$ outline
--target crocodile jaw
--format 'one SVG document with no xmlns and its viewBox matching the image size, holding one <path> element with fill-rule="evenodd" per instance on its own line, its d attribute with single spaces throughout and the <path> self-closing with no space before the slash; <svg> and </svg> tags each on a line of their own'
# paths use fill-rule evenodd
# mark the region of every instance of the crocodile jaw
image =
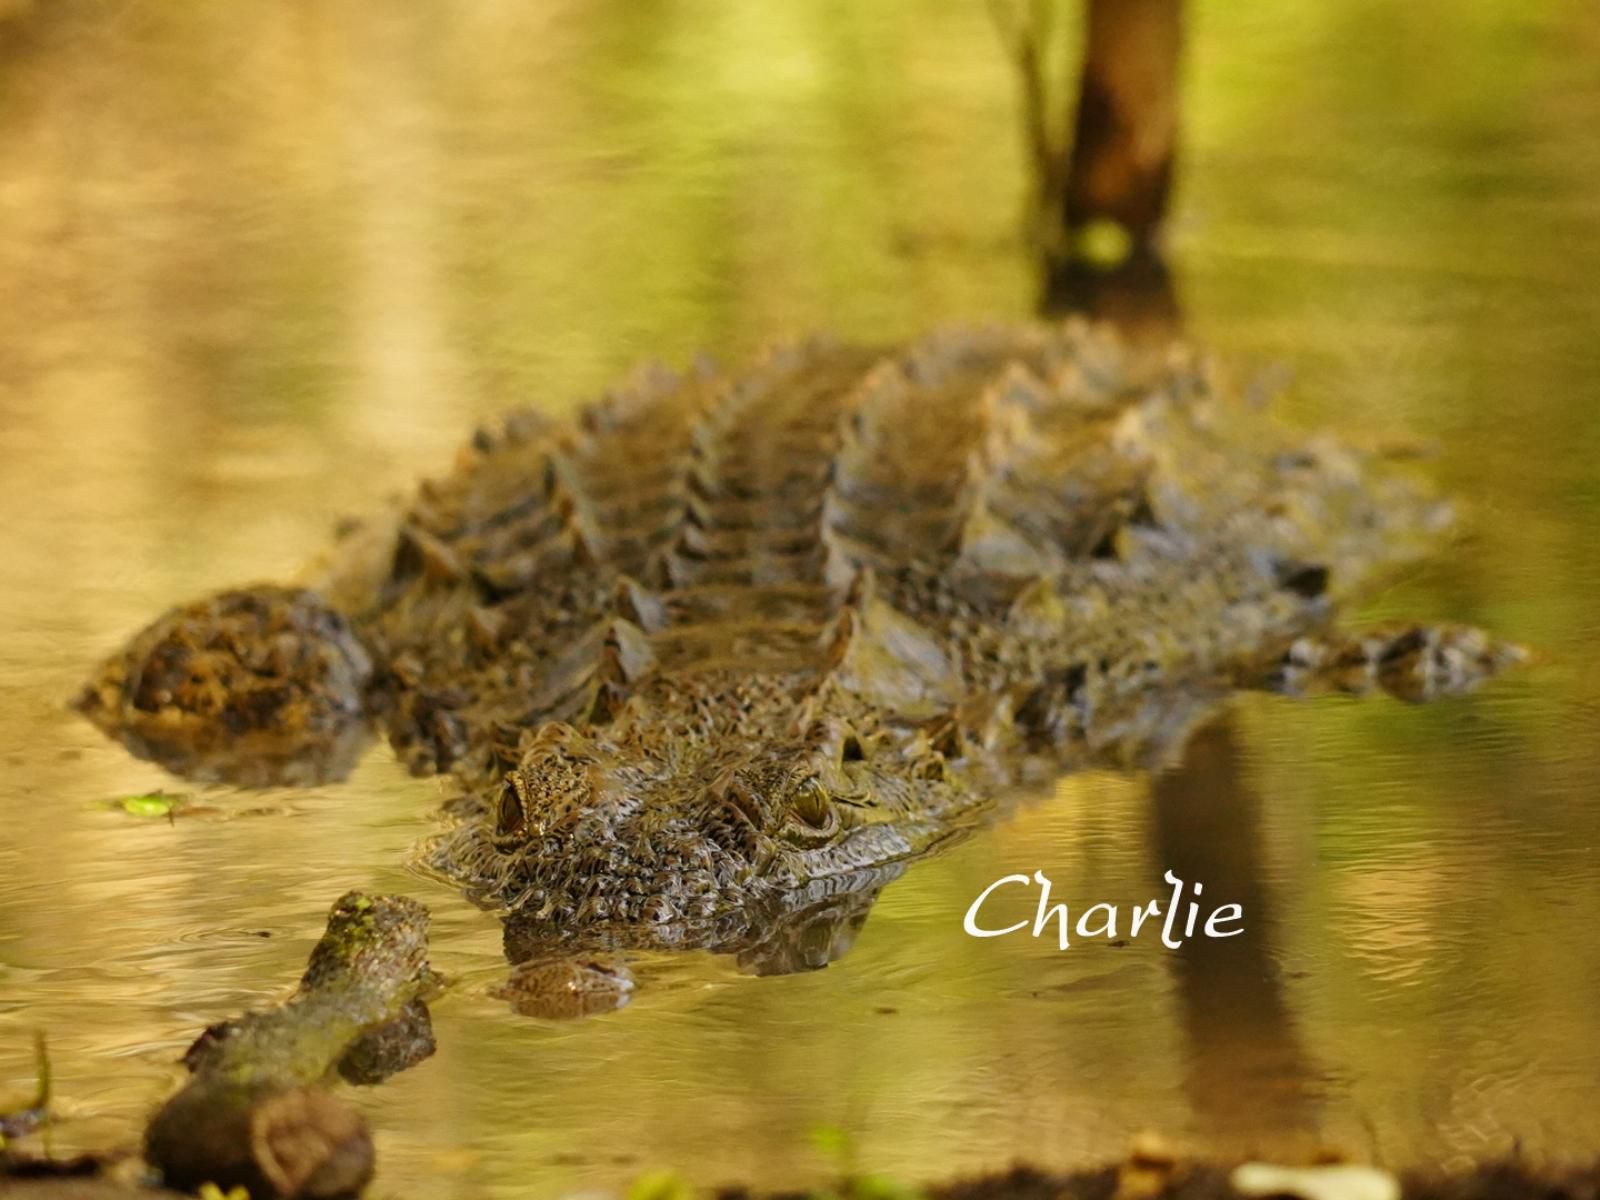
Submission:
<svg viewBox="0 0 1600 1200">
<path fill-rule="evenodd" d="M 624 925 L 662 927 L 718 921 L 784 893 L 834 894 L 887 865 L 924 851 L 948 834 L 955 813 L 981 803 L 981 794 L 951 774 L 928 778 L 911 772 L 895 754 L 874 762 L 839 763 L 830 752 L 808 751 L 779 739 L 723 748 L 715 758 L 667 770 L 658 765 L 625 762 L 595 743 L 555 730 L 539 739 L 495 792 L 472 797 L 459 827 L 432 847 L 427 862 L 483 898 L 540 924 L 566 929 Z"/>
</svg>

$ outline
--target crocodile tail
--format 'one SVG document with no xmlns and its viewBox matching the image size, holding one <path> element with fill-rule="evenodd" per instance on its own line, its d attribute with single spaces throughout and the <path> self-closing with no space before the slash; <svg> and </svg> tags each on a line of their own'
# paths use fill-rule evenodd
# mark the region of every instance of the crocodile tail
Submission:
<svg viewBox="0 0 1600 1200">
<path fill-rule="evenodd" d="M 1495 638 L 1477 627 L 1461 625 L 1399 624 L 1302 636 L 1294 641 L 1260 684 L 1268 689 L 1298 696 L 1332 693 L 1361 694 L 1382 691 L 1409 702 L 1424 702 L 1471 691 L 1486 680 L 1529 659 L 1529 651 L 1518 645 Z"/>
</svg>

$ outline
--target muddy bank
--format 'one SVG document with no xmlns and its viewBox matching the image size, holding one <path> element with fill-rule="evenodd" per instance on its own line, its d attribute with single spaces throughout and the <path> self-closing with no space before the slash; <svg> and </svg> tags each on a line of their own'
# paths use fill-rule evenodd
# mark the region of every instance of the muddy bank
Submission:
<svg viewBox="0 0 1600 1200">
<path fill-rule="evenodd" d="M 922 1196 L 930 1200 L 1261 1200 L 1265 1197 L 1298 1197 L 1302 1200 L 1379 1200 L 1386 1195 L 1401 1200 L 1600 1200 L 1600 1162 L 1564 1166 L 1505 1161 L 1453 1172 L 1415 1170 L 1394 1174 L 1337 1163 L 1309 1169 L 1260 1168 L 1254 1179 L 1235 1166 L 1187 1161 L 1159 1161 L 1137 1156 L 1124 1163 L 1070 1173 L 1052 1173 L 1028 1166 L 932 1184 L 920 1190 L 871 1181 L 844 1181 L 825 1191 L 759 1192 L 728 1186 L 711 1193 L 718 1200 L 813 1200 L 820 1195 L 856 1200 Z M 94 1176 L 39 1175 L 48 1167 L 35 1163 L 22 1175 L 7 1173 L 20 1165 L 0 1163 L 0 1195 L 35 1200 L 141 1200 L 180 1194 Z M 62 1170 L 94 1171 L 93 1163 L 59 1164 Z M 686 1200 L 690 1192 L 672 1193 Z"/>
<path fill-rule="evenodd" d="M 929 1184 L 919 1194 L 931 1200 L 1261 1200 L 1265 1197 L 1287 1197 L 1305 1200 L 1445 1200 L 1600 1200 L 1600 1162 L 1562 1166 L 1508 1161 L 1488 1163 L 1453 1172 L 1419 1169 L 1395 1173 L 1334 1163 L 1312 1168 L 1268 1168 L 1258 1163 L 1253 1178 L 1248 1167 L 1136 1155 L 1123 1163 L 1068 1173 L 1055 1173 L 1022 1164 L 1009 1170 Z M 817 1192 L 756 1193 L 736 1186 L 716 1190 L 717 1200 L 813 1200 Z M 845 1182 L 830 1194 L 860 1200 L 887 1195 L 880 1181 L 864 1185 Z M 915 1191 L 895 1189 L 894 1195 L 917 1195 Z"/>
<path fill-rule="evenodd" d="M 1004 1173 L 961 1179 L 929 1187 L 928 1200 L 1154 1200 L 1155 1196 L 1177 1200 L 1238 1200 L 1242 1196 L 1297 1196 L 1312 1200 L 1342 1196 L 1355 1200 L 1382 1195 L 1374 1186 L 1378 1171 L 1365 1181 L 1325 1179 L 1325 1189 L 1285 1177 L 1280 1185 L 1243 1192 L 1234 1186 L 1236 1169 L 1214 1164 L 1178 1164 L 1165 1173 L 1160 1167 L 1126 1164 L 1067 1174 L 1053 1174 L 1022 1165 Z M 1594 1200 L 1600 1196 L 1600 1162 L 1573 1168 L 1501 1161 L 1450 1173 L 1421 1170 L 1401 1172 L 1392 1177 L 1402 1200 Z"/>
<path fill-rule="evenodd" d="M 179 1197 L 184 1194 L 158 1187 L 142 1187 L 134 1183 L 101 1176 L 98 1165 L 88 1159 L 77 1163 L 47 1163 L 29 1162 L 17 1165 L 22 1174 L 12 1174 L 4 1164 L 0 1164 L 0 1196 L 24 1198 L 28 1200 L 159 1200 Z"/>
</svg>

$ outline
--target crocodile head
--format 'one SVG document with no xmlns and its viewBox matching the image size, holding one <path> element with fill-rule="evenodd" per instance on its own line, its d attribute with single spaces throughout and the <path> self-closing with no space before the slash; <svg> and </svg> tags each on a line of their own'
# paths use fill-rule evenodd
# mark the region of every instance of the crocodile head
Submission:
<svg viewBox="0 0 1600 1200">
<path fill-rule="evenodd" d="M 434 850 L 433 862 L 534 921 L 566 927 L 702 925 L 776 894 L 803 900 L 849 889 L 868 872 L 928 847 L 966 795 L 934 755 L 919 761 L 900 753 L 869 754 L 855 735 L 733 739 L 702 754 L 660 758 L 641 747 L 681 747 L 665 737 L 631 736 L 619 745 L 559 723 L 545 726 L 493 791 L 475 799 L 476 813 Z"/>
</svg>

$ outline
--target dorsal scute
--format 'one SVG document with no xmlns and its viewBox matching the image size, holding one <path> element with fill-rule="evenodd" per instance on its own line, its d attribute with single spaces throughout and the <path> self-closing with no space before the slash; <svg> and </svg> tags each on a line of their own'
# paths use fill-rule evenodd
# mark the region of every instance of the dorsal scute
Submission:
<svg viewBox="0 0 1600 1200">
<path fill-rule="evenodd" d="M 1052 399 L 1048 385 L 1028 366 L 1013 360 L 1002 367 L 997 377 L 983 389 L 978 398 L 980 432 L 977 447 L 982 463 L 993 470 L 1003 469 L 1017 449 L 1028 444 L 1035 437 L 1034 414 L 1047 412 Z"/>
<path fill-rule="evenodd" d="M 1115 526 L 1146 506 L 1141 494 L 1147 467 L 1132 447 L 1114 437 L 1118 416 L 1132 399 L 1121 382 L 1116 351 L 1085 330 L 995 326 L 931 336 L 871 372 L 860 384 L 855 414 L 843 431 L 831 488 L 824 502 L 824 524 L 875 565 L 914 565 L 927 570 L 1029 577 L 1056 571 L 1065 560 L 1094 552 Z M 1063 391 L 1056 381 L 1070 373 L 1075 391 Z"/>
<path fill-rule="evenodd" d="M 618 616 L 632 622 L 646 632 L 655 632 L 667 623 L 667 613 L 660 596 L 649 590 L 636 580 L 626 575 L 618 575 L 613 587 L 612 606 Z"/>
<path fill-rule="evenodd" d="M 935 335 L 892 355 L 818 339 L 771 347 L 749 366 L 726 374 L 644 367 L 567 425 L 529 422 L 473 446 L 470 467 L 418 499 L 432 515 L 407 550 L 416 574 L 434 576 L 440 629 L 462 588 L 484 617 L 459 654 L 483 673 L 479 708 L 506 722 L 561 719 L 605 725 L 638 700 L 641 680 L 709 679 L 727 672 L 809 679 L 814 694 L 831 688 L 846 708 L 930 721 L 997 677 L 975 635 L 990 621 L 1014 641 L 1049 635 L 1060 622 L 1049 586 L 1142 506 L 1144 430 L 1128 414 L 1136 405 L 1114 354 L 1082 330 L 995 326 Z"/>
<path fill-rule="evenodd" d="M 653 359 L 639 364 L 606 391 L 599 400 L 581 408 L 573 427 L 588 434 L 610 435 L 647 430 L 668 414 L 668 404 L 681 390 L 696 380 L 712 377 L 715 369 L 708 360 L 698 360 L 685 372 L 677 372 Z"/>
<path fill-rule="evenodd" d="M 1022 635 L 1041 639 L 1059 636 L 1070 618 L 1069 606 L 1061 593 L 1058 577 L 1051 575 L 1041 575 L 1023 586 L 1012 601 L 1007 614 L 1007 625 Z"/>
<path fill-rule="evenodd" d="M 989 487 L 985 482 L 972 490 L 956 541 L 953 569 L 973 573 L 1006 576 L 1028 577 L 1052 573 L 1062 565 L 1062 555 L 1047 542 L 1033 539 L 995 510 L 988 498 Z"/>
<path fill-rule="evenodd" d="M 608 621 L 604 638 L 605 656 L 612 675 L 622 682 L 632 685 L 655 667 L 656 657 L 648 634 L 637 625 L 623 617 L 617 616 Z"/>
<path fill-rule="evenodd" d="M 954 704 L 964 693 L 962 676 L 936 635 L 879 597 L 872 572 L 861 572 L 847 600 L 823 636 L 823 651 L 831 682 L 885 712 L 907 717 L 926 715 Z"/>
</svg>

